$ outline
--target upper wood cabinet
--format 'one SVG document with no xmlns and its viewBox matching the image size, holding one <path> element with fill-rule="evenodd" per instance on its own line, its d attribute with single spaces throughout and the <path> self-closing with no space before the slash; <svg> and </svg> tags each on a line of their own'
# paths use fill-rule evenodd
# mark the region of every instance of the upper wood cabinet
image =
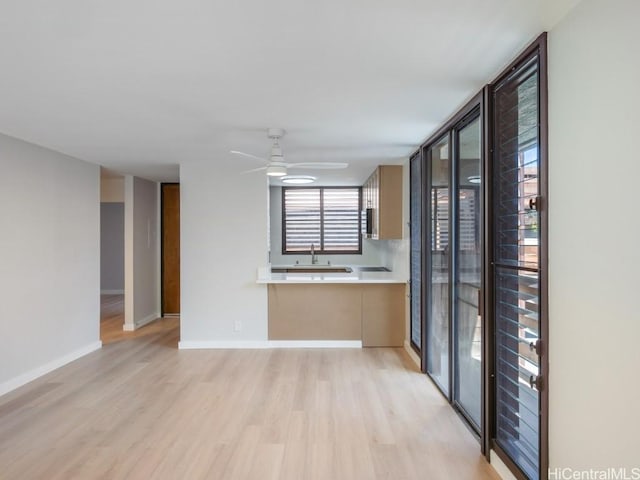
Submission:
<svg viewBox="0 0 640 480">
<path fill-rule="evenodd" d="M 401 239 L 403 234 L 402 215 L 402 165 L 379 165 L 364 184 L 362 192 L 363 209 L 367 218 L 367 230 L 364 234 L 366 238 L 383 240 L 390 239 Z"/>
</svg>

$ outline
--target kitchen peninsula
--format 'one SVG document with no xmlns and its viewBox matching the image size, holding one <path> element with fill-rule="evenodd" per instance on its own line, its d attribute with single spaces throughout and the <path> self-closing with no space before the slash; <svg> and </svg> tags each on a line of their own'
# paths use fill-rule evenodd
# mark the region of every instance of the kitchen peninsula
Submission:
<svg viewBox="0 0 640 480">
<path fill-rule="evenodd" d="M 351 272 L 340 273 L 320 267 L 315 270 L 298 266 L 273 267 L 259 271 L 258 283 L 268 284 L 269 321 L 268 332 L 270 341 L 317 341 L 334 342 L 338 345 L 373 347 L 402 347 L 405 337 L 405 297 L 406 280 L 389 271 L 374 271 L 369 267 L 352 266 L 345 268 Z"/>
</svg>

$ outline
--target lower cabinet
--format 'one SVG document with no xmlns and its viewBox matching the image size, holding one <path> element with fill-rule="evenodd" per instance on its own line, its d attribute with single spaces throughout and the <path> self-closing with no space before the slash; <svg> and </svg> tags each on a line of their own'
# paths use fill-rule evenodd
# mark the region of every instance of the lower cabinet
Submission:
<svg viewBox="0 0 640 480">
<path fill-rule="evenodd" d="M 362 341 L 364 347 L 384 347 L 389 346 L 398 347 L 403 346 L 405 338 L 405 284 L 367 284 L 362 286 Z"/>
<path fill-rule="evenodd" d="M 269 284 L 268 289 L 269 313 L 269 340 L 361 340 L 364 347 L 398 347 L 403 345 L 405 337 L 405 284 Z"/>
</svg>

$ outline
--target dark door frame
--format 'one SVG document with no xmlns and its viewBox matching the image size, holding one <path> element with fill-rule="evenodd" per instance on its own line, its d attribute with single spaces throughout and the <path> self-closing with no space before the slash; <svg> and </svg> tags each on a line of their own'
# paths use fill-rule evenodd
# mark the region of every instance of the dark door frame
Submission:
<svg viewBox="0 0 640 480">
<path fill-rule="evenodd" d="M 533 42 L 493 81 L 487 85 L 422 144 L 412 156 L 420 154 L 422 173 L 422 216 L 423 234 L 421 240 L 422 259 L 421 318 L 421 347 L 420 356 L 422 373 L 427 373 L 427 326 L 430 301 L 427 289 L 427 280 L 430 242 L 429 226 L 430 200 L 426 187 L 430 184 L 429 148 L 447 134 L 451 145 L 450 152 L 454 151 L 453 140 L 453 129 L 458 125 L 479 105 L 482 128 L 483 153 L 481 161 L 484 180 L 481 185 L 481 196 L 483 216 L 482 235 L 484 245 L 482 251 L 482 266 L 483 272 L 481 286 L 483 294 L 480 299 L 479 311 L 482 317 L 482 336 L 483 340 L 481 430 L 479 434 L 482 452 L 489 461 L 492 449 L 518 479 L 527 479 L 519 468 L 493 441 L 496 432 L 495 387 L 495 327 L 493 305 L 494 297 L 493 278 L 492 193 L 487 181 L 492 178 L 493 134 L 492 125 L 493 119 L 492 90 L 517 70 L 520 65 L 537 55 L 539 59 L 539 159 L 540 165 L 539 188 L 541 200 L 539 222 L 541 244 L 539 254 L 541 312 L 540 317 L 540 334 L 543 341 L 543 354 L 541 358 L 540 371 L 545 384 L 540 394 L 540 424 L 539 467 L 541 480 L 548 479 L 549 366 L 547 353 L 549 349 L 548 288 L 548 91 L 547 68 L 547 35 L 545 31 Z M 428 375 L 438 389 L 459 413 L 452 401 L 452 387 L 445 395 L 436 382 Z M 450 355 L 449 373 L 451 378 L 452 368 Z M 453 346 L 452 337 L 453 333 L 450 328 L 450 342 Z M 449 303 L 454 300 L 450 294 Z"/>
<path fill-rule="evenodd" d="M 422 276 L 424 269 L 424 227 L 423 223 L 424 201 L 424 192 L 422 191 L 424 184 L 424 162 L 421 149 L 411 155 L 409 162 L 409 184 L 413 186 L 413 177 L 414 173 L 411 167 L 412 162 L 415 160 L 420 168 L 420 178 L 419 178 L 421 198 L 419 200 L 420 206 L 417 213 L 420 218 L 420 237 L 421 241 L 420 252 L 420 270 L 417 274 L 421 277 L 420 290 L 420 298 L 418 320 L 420 324 L 420 346 L 416 345 L 413 339 L 414 312 L 412 303 L 410 303 L 409 332 L 409 342 L 411 347 L 421 360 L 421 370 L 422 368 L 422 352 L 423 348 L 422 339 L 422 332 L 424 313 L 423 304 L 424 306 L 424 298 L 422 284 Z M 410 275 L 411 279 L 410 288 L 410 296 L 415 291 L 413 288 L 413 277 L 412 273 L 413 263 L 413 252 L 410 247 Z M 409 206 L 410 214 L 410 220 L 413 218 L 413 205 L 410 198 Z M 411 221 L 409 222 L 410 232 L 410 241 L 415 227 Z"/>
<path fill-rule="evenodd" d="M 477 94 L 471 99 L 421 146 L 420 152 L 422 156 L 422 188 L 423 192 L 422 215 L 423 230 L 422 253 L 422 307 L 421 370 L 426 373 L 447 400 L 466 422 L 475 435 L 483 438 L 486 427 L 484 382 L 482 382 L 481 401 L 481 417 L 480 432 L 478 432 L 466 414 L 457 404 L 454 398 L 455 381 L 454 376 L 454 358 L 453 351 L 455 336 L 453 325 L 453 316 L 455 311 L 454 282 L 449 282 L 449 343 L 450 347 L 448 368 L 449 376 L 449 393 L 445 393 L 427 371 L 427 328 L 429 320 L 430 302 L 428 291 L 430 264 L 431 259 L 429 254 L 431 242 L 430 223 L 431 204 L 429 186 L 431 182 L 431 175 L 429 149 L 444 137 L 448 137 L 450 149 L 449 210 L 449 250 L 456 238 L 454 220 L 451 212 L 455 210 L 457 189 L 456 185 L 457 181 L 456 175 L 457 169 L 455 159 L 457 155 L 456 132 L 465 126 L 469 122 L 478 117 L 481 121 L 482 140 L 486 138 L 486 114 L 484 90 Z M 453 254 L 449 254 L 449 275 L 455 275 Z M 482 203 L 481 210 L 485 216 L 484 195 L 485 186 L 483 181 L 480 195 Z M 479 312 L 482 318 L 484 340 L 484 318 L 483 305 L 480 305 Z M 485 156 L 485 151 L 483 147 L 481 162 L 484 172 Z M 481 371 L 485 370 L 485 359 L 483 354 Z M 481 286 L 481 291 L 486 291 L 484 282 Z M 485 217 L 482 223 L 487 223 Z M 481 238 L 485 239 L 482 231 Z"/>
<path fill-rule="evenodd" d="M 505 81 L 522 65 L 538 55 L 539 107 L 539 160 L 540 164 L 539 187 L 541 202 L 539 209 L 540 246 L 539 255 L 540 308 L 539 315 L 541 339 L 543 343 L 543 350 L 540 359 L 540 373 L 545 385 L 540 393 L 539 471 L 541 480 L 548 479 L 548 433 L 549 399 L 548 387 L 549 381 L 548 347 L 549 343 L 548 294 L 548 91 L 547 68 L 547 35 L 545 31 L 532 43 L 491 83 L 483 91 L 486 108 L 485 116 L 486 128 L 484 143 L 486 161 L 484 174 L 487 179 L 492 178 L 491 160 L 493 155 L 493 113 L 492 100 L 495 87 Z M 484 283 L 487 287 L 484 295 L 485 325 L 483 339 L 484 357 L 487 363 L 484 373 L 485 404 L 483 418 L 488 419 L 483 440 L 483 452 L 489 460 L 490 451 L 494 450 L 498 456 L 518 479 L 528 479 L 524 473 L 494 441 L 496 433 L 495 348 L 494 289 L 492 285 L 494 276 L 493 259 L 493 241 L 492 228 L 485 228 L 485 254 Z M 491 188 L 487 188 L 485 202 L 485 225 L 493 225 Z"/>
</svg>

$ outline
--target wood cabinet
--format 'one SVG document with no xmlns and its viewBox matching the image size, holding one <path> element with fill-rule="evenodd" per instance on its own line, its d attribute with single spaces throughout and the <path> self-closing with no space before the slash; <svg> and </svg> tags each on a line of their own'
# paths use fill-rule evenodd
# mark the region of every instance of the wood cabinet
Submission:
<svg viewBox="0 0 640 480">
<path fill-rule="evenodd" d="M 402 347 L 405 337 L 405 284 L 395 284 L 269 284 L 268 289 L 268 336 L 269 340 L 361 340 L 363 347 Z"/>
<path fill-rule="evenodd" d="M 364 347 L 396 347 L 403 346 L 405 335 L 405 284 L 370 284 L 362 289 L 362 342 Z"/>
<path fill-rule="evenodd" d="M 362 302 L 360 285 L 330 284 L 269 284 L 268 289 L 268 340 L 362 340 Z"/>
<path fill-rule="evenodd" d="M 362 190 L 363 210 L 370 217 L 366 220 L 371 225 L 365 234 L 366 238 L 383 240 L 390 239 L 401 239 L 403 234 L 402 215 L 402 165 L 379 165 L 365 183 Z"/>
</svg>

